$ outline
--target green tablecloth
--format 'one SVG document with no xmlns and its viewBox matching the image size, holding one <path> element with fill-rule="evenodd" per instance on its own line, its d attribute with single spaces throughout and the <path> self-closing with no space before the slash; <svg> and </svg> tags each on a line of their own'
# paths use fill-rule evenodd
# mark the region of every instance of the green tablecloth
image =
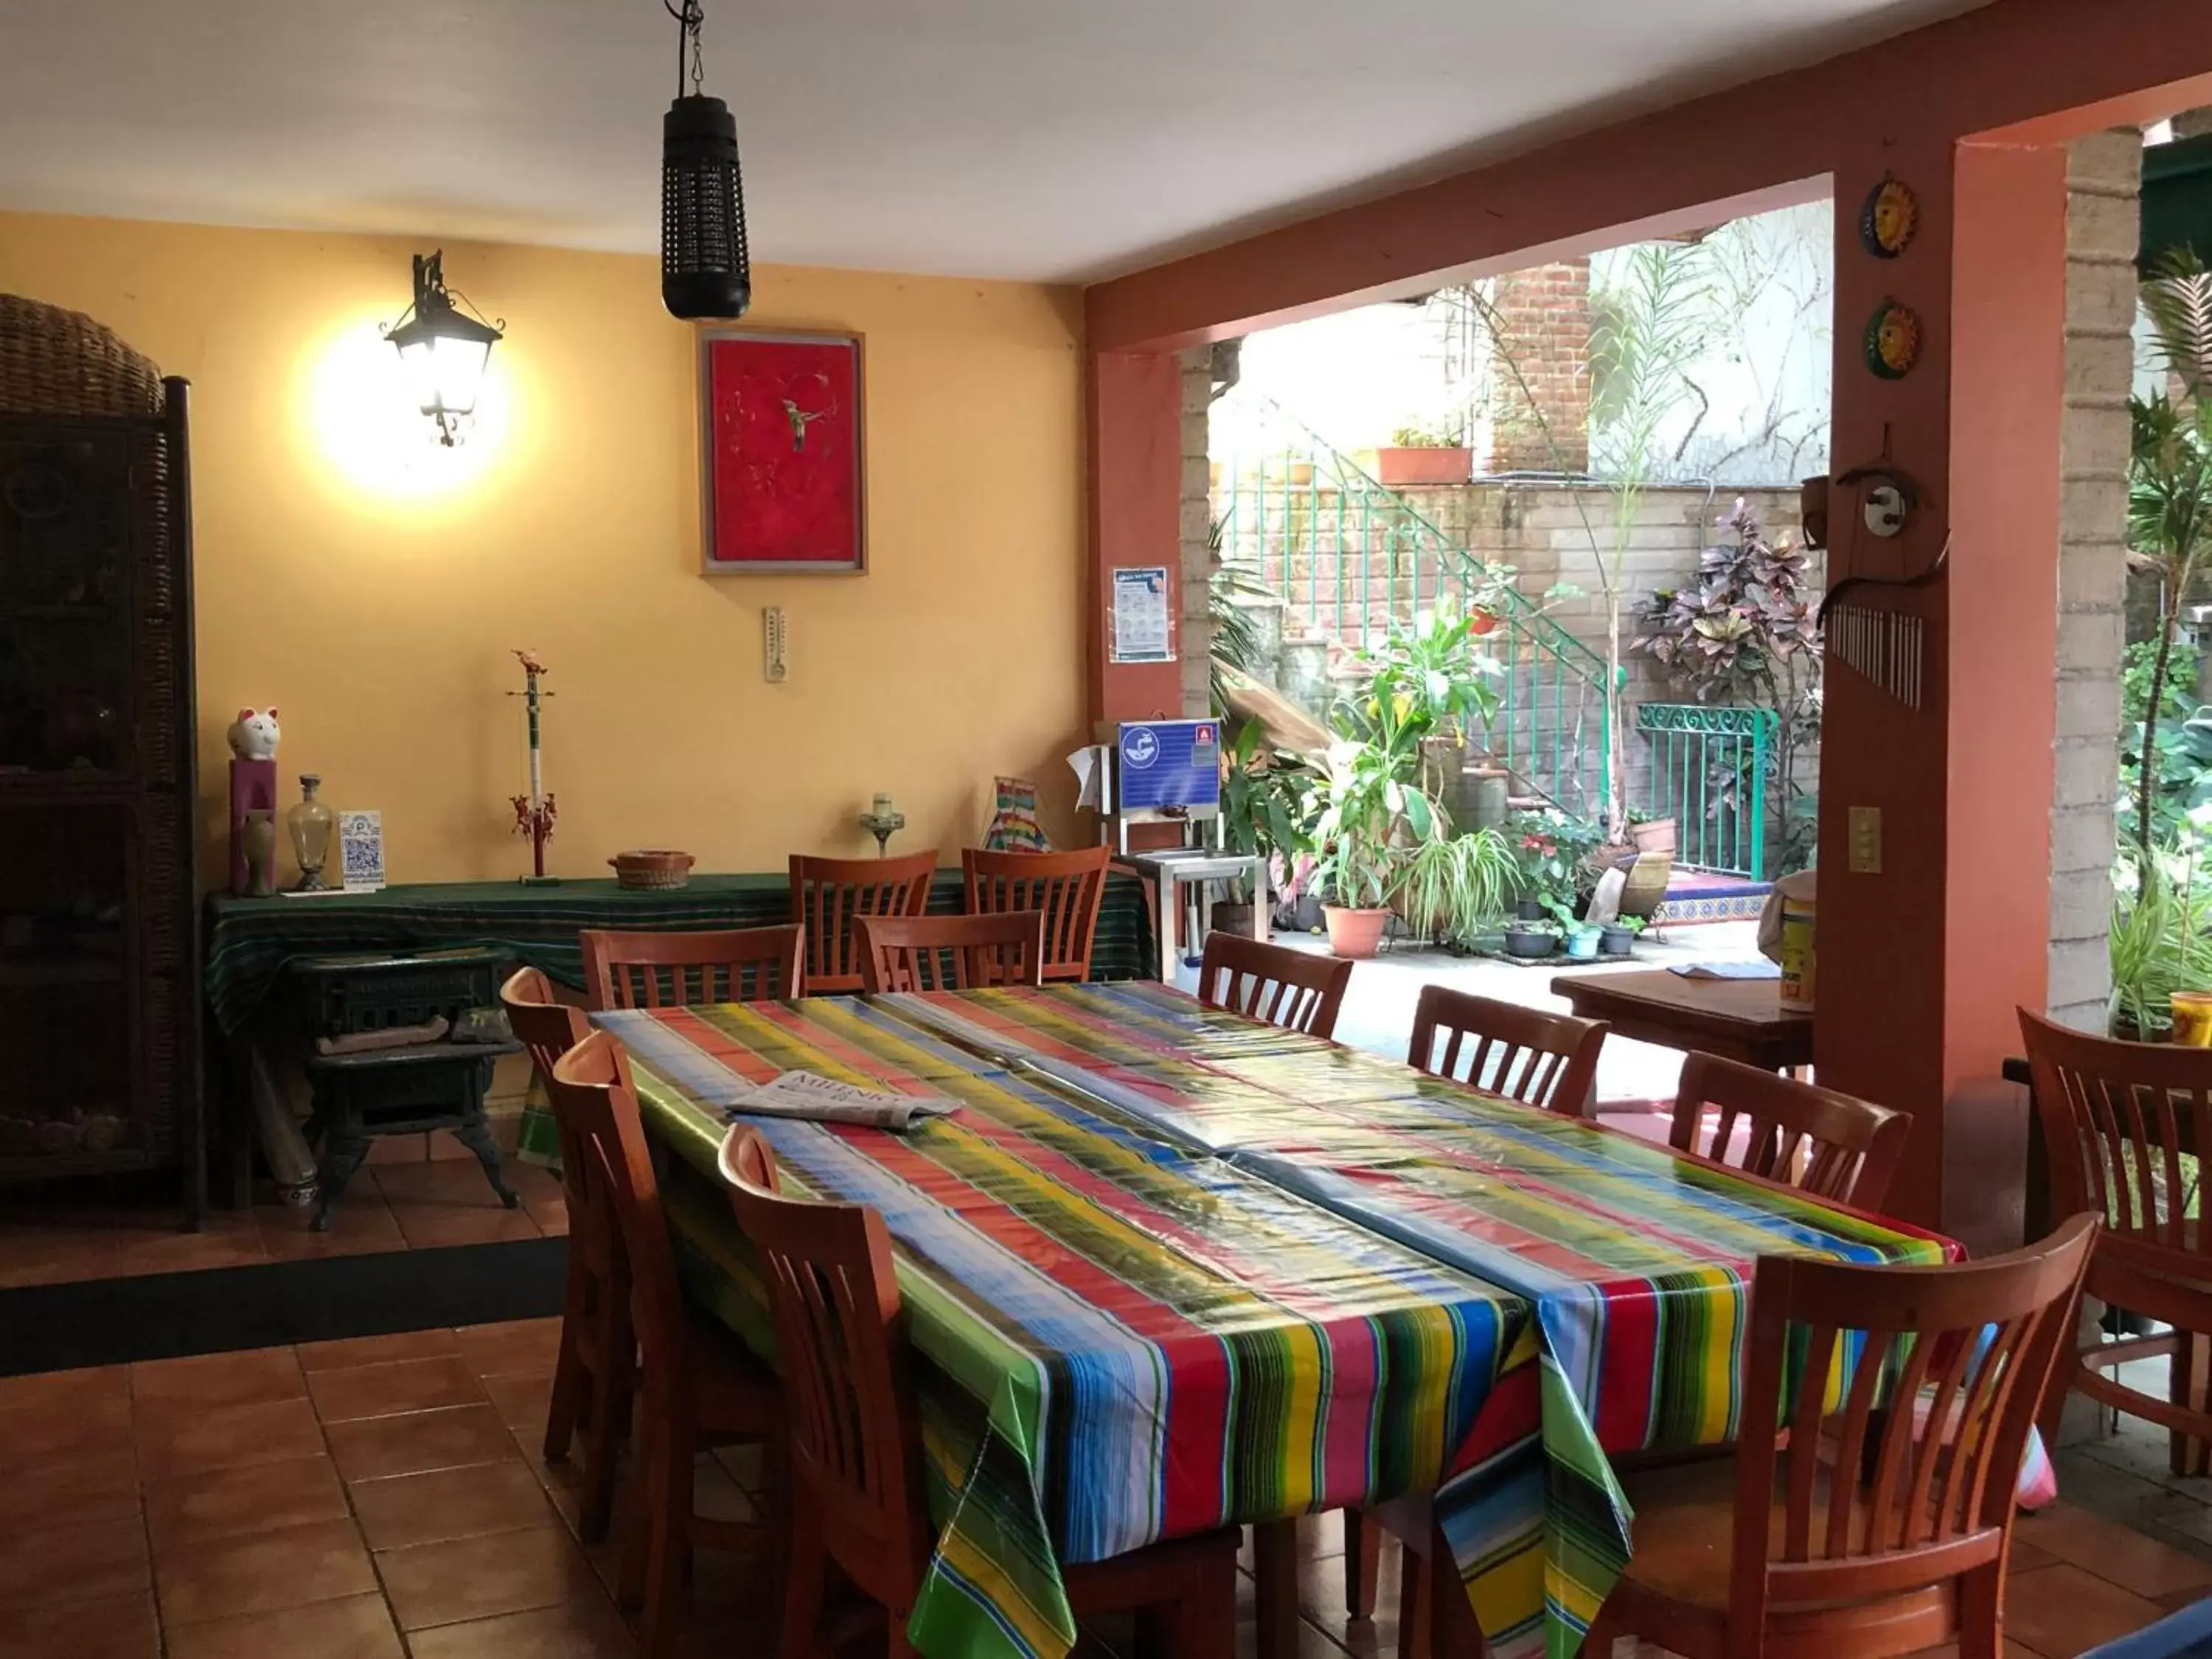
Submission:
<svg viewBox="0 0 2212 1659">
<path fill-rule="evenodd" d="M 574 989 L 583 986 L 577 934 L 583 928 L 695 929 L 778 924 L 789 919 L 788 877 L 781 873 L 695 876 L 684 889 L 657 891 L 621 890 L 612 879 L 567 879 L 546 887 L 514 881 L 397 885 L 373 893 L 254 899 L 215 895 L 206 903 L 203 977 L 209 1009 L 226 1036 L 245 1030 L 292 959 L 313 954 L 474 945 L 498 948 Z M 1093 977 L 1105 981 L 1146 976 L 1156 959 L 1145 886 L 1136 876 L 1119 870 L 1109 873 L 1093 952 Z M 940 870 L 932 888 L 931 910 L 956 913 L 963 907 L 962 879 L 958 870 Z"/>
</svg>

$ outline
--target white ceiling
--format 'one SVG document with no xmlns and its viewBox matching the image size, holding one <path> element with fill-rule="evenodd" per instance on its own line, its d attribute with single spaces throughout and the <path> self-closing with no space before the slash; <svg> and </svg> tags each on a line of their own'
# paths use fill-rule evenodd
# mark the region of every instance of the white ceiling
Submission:
<svg viewBox="0 0 2212 1659">
<path fill-rule="evenodd" d="M 1977 4 L 1967 0 L 706 0 L 707 87 L 738 112 L 755 257 L 761 261 L 1028 279 L 1089 280 L 1526 143 L 1821 57 Z M 0 207 L 237 224 L 401 232 L 645 252 L 656 246 L 659 119 L 673 90 L 677 27 L 654 0 L 0 0 Z M 1747 112 L 1746 142 L 1789 111 Z"/>
</svg>

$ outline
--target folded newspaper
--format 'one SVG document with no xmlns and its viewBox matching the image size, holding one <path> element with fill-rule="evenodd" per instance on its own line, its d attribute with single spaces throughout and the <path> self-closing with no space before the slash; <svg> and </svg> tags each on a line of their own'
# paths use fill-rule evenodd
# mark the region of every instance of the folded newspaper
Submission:
<svg viewBox="0 0 2212 1659">
<path fill-rule="evenodd" d="M 866 1090 L 802 1070 L 793 1070 L 716 1103 L 732 1115 L 762 1115 L 861 1125 L 903 1133 L 916 1121 L 957 1110 L 957 1102 L 940 1096 L 914 1096 Z"/>
</svg>

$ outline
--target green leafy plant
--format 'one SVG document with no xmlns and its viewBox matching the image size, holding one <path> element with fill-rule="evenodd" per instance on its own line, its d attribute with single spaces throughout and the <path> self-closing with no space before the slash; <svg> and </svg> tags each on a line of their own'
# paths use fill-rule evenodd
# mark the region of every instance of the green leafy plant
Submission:
<svg viewBox="0 0 2212 1659">
<path fill-rule="evenodd" d="M 2199 890 L 2192 836 L 2186 826 L 2176 845 L 2155 851 L 2148 860 L 2125 857 L 2122 861 L 2109 941 L 2115 1030 L 2148 1041 L 2160 1040 L 2171 1029 L 2171 996 L 2174 992 L 2212 989 L 2212 897 Z"/>
<path fill-rule="evenodd" d="M 1312 836 L 1319 849 L 1318 872 L 1328 902 L 1350 908 L 1384 908 L 1399 888 L 1421 845 L 1443 835 L 1446 827 L 1443 812 L 1418 785 L 1401 776 L 1393 752 L 1374 742 L 1342 742 L 1332 747 Z"/>
<path fill-rule="evenodd" d="M 2199 707 L 2197 693 L 2204 653 L 2197 644 L 2177 637 L 2169 653 L 2168 668 L 2161 686 L 2160 720 L 2186 720 Z M 2159 641 L 2148 639 L 2125 647 L 2121 678 L 2121 719 L 2124 727 L 2135 726 L 2147 718 L 2150 685 L 2156 663 Z"/>
<path fill-rule="evenodd" d="M 1509 817 L 1507 830 L 1521 871 L 1519 893 L 1547 903 L 1555 898 L 1568 905 L 1595 886 L 1595 855 L 1606 839 L 1603 826 L 1551 807 L 1516 811 Z"/>
<path fill-rule="evenodd" d="M 2178 401 L 2163 390 L 2150 398 L 2131 398 L 2130 541 L 2135 556 L 2154 566 L 2161 577 L 2160 612 L 2136 763 L 2134 827 L 2139 866 L 2154 869 L 2154 798 L 2160 787 L 2159 742 L 2180 614 L 2207 542 L 2212 540 L 2212 277 L 2193 251 L 2179 247 L 2168 253 L 2141 292 L 2158 353 L 2182 390 Z"/>
<path fill-rule="evenodd" d="M 1463 426 L 1448 423 L 1435 424 L 1409 424 L 1395 428 L 1391 436 L 1392 447 L 1402 448 L 1454 448 L 1465 447 L 1467 440 Z"/>
<path fill-rule="evenodd" d="M 1273 750 L 1267 744 L 1256 722 L 1240 721 L 1224 735 L 1221 810 L 1225 842 L 1231 851 L 1261 860 L 1263 876 L 1280 865 L 1286 875 L 1297 859 L 1312 850 L 1306 828 L 1314 815 L 1313 798 L 1318 782 L 1312 770 L 1297 760 Z"/>
<path fill-rule="evenodd" d="M 1355 656 L 1366 678 L 1339 702 L 1334 713 L 1337 729 L 1352 739 L 1376 744 L 1386 751 L 1401 778 L 1420 780 L 1433 790 L 1436 781 L 1423 775 L 1422 742 L 1433 737 L 1464 738 L 1472 726 L 1486 729 L 1501 703 L 1493 683 L 1503 672 L 1498 662 L 1480 647 L 1468 620 L 1446 607 L 1419 616 L 1410 627 L 1394 625 L 1383 646 Z"/>
<path fill-rule="evenodd" d="M 1461 836 L 1440 836 L 1420 843 L 1408 862 L 1395 902 L 1408 924 L 1418 933 L 1437 943 L 1466 944 L 1504 914 L 1518 884 L 1519 864 L 1505 836 L 1485 827 Z"/>
</svg>

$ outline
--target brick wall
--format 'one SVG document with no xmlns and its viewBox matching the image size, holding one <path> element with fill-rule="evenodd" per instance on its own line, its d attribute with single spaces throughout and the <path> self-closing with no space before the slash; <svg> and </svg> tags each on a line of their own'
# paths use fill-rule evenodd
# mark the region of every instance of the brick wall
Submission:
<svg viewBox="0 0 2212 1659">
<path fill-rule="evenodd" d="M 2110 990 L 2109 945 L 2123 615 L 2127 574 L 2125 532 L 2130 426 L 2127 401 L 2132 373 L 2142 147 L 2140 134 L 2126 128 L 2078 140 L 2069 150 L 2064 412 L 2062 429 L 2056 772 L 2052 812 L 2048 1006 L 2053 1019 L 2101 1032 Z"/>
<path fill-rule="evenodd" d="M 1582 472 L 1589 465 L 1590 316 L 1589 260 L 1582 258 L 1527 269 L 1498 279 L 1493 299 L 1498 351 L 1516 365 L 1518 375 L 1501 365 L 1493 378 L 1491 471 Z"/>
</svg>

